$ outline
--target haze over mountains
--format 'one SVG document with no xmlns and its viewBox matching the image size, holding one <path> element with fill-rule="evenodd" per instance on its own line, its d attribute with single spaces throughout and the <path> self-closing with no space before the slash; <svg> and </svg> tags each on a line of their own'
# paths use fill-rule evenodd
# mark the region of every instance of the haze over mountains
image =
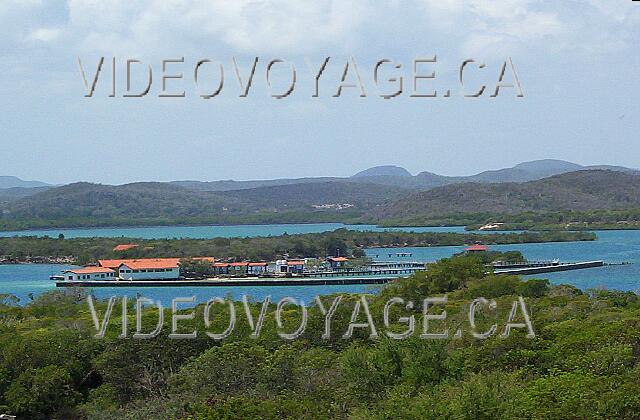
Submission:
<svg viewBox="0 0 640 420">
<path fill-rule="evenodd" d="M 601 165 L 585 166 L 561 160 L 546 159 L 522 163 L 510 168 L 485 171 L 475 175 L 467 176 L 447 176 L 426 172 L 421 172 L 414 176 L 404 168 L 389 165 L 373 167 L 362 171 L 350 177 L 331 177 L 265 180 L 241 181 L 214 181 L 210 182 L 188 181 L 175 181 L 174 184 L 197 190 L 216 191 L 236 190 L 266 186 L 285 185 L 304 183 L 327 182 L 343 182 L 377 184 L 413 190 L 425 190 L 445 185 L 468 182 L 485 183 L 522 182 L 536 180 L 551 176 L 574 171 L 605 169 L 616 171 L 634 173 L 640 173 L 638 170 L 619 166 Z"/>
<path fill-rule="evenodd" d="M 25 188 L 42 187 L 50 185 L 40 181 L 26 181 L 14 176 L 0 176 L 0 189 L 15 188 Z"/>
<path fill-rule="evenodd" d="M 524 163 L 510 168 L 463 177 L 449 177 L 423 172 L 414 176 L 402 168 L 393 166 L 370 168 L 348 178 L 311 178 L 256 181 L 218 181 L 210 182 L 182 181 L 167 183 L 154 182 L 136 183 L 115 186 L 86 183 L 75 183 L 60 187 L 46 186 L 0 188 L 0 227 L 58 226 L 124 224 L 135 224 L 144 220 L 149 223 L 248 223 L 338 221 L 381 221 L 469 213 L 491 213 L 498 214 L 542 210 L 572 210 L 640 208 L 640 172 L 629 168 L 602 166 L 585 167 L 562 161 L 544 160 Z"/>
<path fill-rule="evenodd" d="M 490 183 L 513 182 L 526 182 L 564 173 L 582 170 L 605 169 L 623 172 L 640 173 L 637 169 L 608 165 L 599 165 L 585 166 L 562 160 L 546 159 L 521 163 L 513 167 L 495 170 L 489 170 L 470 176 L 446 176 L 424 171 L 414 176 L 406 169 L 398 166 L 390 165 L 377 166 L 363 170 L 349 177 L 313 177 L 239 181 L 233 180 L 202 181 L 190 180 L 171 181 L 171 184 L 195 190 L 206 191 L 229 191 L 270 186 L 331 182 L 343 182 L 376 184 L 394 186 L 407 189 L 423 190 L 449 184 L 469 182 Z M 0 201 L 5 194 L 5 190 L 11 188 L 18 188 L 53 187 L 53 185 L 38 181 L 25 181 L 13 176 L 0 176 Z M 25 192 L 14 191 L 12 195 L 29 195 Z"/>
</svg>

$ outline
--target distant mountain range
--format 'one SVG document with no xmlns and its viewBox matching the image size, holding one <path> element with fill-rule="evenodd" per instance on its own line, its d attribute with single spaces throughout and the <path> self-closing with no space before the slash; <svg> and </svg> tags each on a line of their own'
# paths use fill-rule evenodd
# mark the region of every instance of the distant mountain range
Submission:
<svg viewBox="0 0 640 420">
<path fill-rule="evenodd" d="M 367 169 L 357 173 L 350 178 L 372 177 L 385 176 L 406 177 L 410 177 L 412 176 L 410 172 L 404 168 L 396 166 L 390 165 L 383 166 L 378 166 Z"/>
<path fill-rule="evenodd" d="M 46 183 L 38 181 L 26 181 L 14 176 L 0 176 L 0 189 L 17 188 L 23 188 L 44 187 L 50 185 Z"/>
<path fill-rule="evenodd" d="M 561 160 L 547 159 L 522 163 L 510 168 L 486 171 L 470 176 L 447 176 L 426 172 L 421 172 L 414 176 L 404 168 L 396 166 L 378 166 L 364 170 L 350 177 L 330 177 L 241 181 L 235 181 L 231 180 L 206 182 L 194 181 L 175 181 L 173 184 L 196 190 L 207 191 L 227 191 L 270 186 L 325 182 L 343 182 L 376 184 L 414 190 L 426 190 L 441 186 L 468 182 L 483 183 L 523 182 L 536 180 L 555 175 L 576 171 L 605 169 L 615 171 L 631 173 L 640 173 L 638 170 L 624 167 L 603 165 L 585 166 Z"/>
<path fill-rule="evenodd" d="M 640 171 L 612 166 L 582 166 L 559 160 L 542 160 L 519 164 L 513 167 L 464 177 L 450 177 L 424 172 L 414 176 L 404 169 L 396 166 L 382 166 L 368 169 L 348 178 L 331 177 L 246 181 L 222 181 L 206 182 L 190 181 L 133 183 L 117 186 L 86 183 L 77 183 L 56 187 L 34 181 L 11 180 L 5 184 L 26 182 L 33 187 L 15 187 L 0 189 L 0 228 L 42 226 L 95 225 L 135 223 L 144 219 L 149 223 L 250 223 L 336 221 L 380 221 L 468 213 L 509 213 L 525 211 L 640 208 Z"/>
<path fill-rule="evenodd" d="M 495 170 L 490 170 L 468 176 L 446 176 L 424 171 L 414 176 L 404 168 L 392 165 L 377 166 L 363 170 L 349 177 L 314 177 L 240 181 L 232 180 L 203 181 L 189 180 L 168 182 L 174 185 L 198 191 L 230 191 L 263 187 L 314 183 L 337 182 L 363 183 L 384 185 L 416 190 L 424 190 L 445 185 L 468 182 L 489 183 L 514 182 L 526 182 L 564 173 L 582 170 L 596 170 L 601 169 L 640 174 L 639 170 L 619 166 L 603 165 L 585 166 L 562 160 L 545 159 L 521 163 L 513 167 Z M 0 176 L 0 200 L 3 195 L 16 195 L 15 192 L 8 194 L 3 190 L 11 188 L 53 187 L 52 185 L 39 181 L 25 181 L 13 176 Z"/>
</svg>

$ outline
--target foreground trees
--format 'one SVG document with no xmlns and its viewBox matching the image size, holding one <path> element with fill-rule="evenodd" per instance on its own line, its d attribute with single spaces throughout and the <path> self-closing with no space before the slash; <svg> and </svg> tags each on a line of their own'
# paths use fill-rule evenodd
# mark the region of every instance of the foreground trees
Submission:
<svg viewBox="0 0 640 420">
<path fill-rule="evenodd" d="M 393 340 L 383 335 L 372 341 L 366 328 L 356 330 L 351 340 L 342 339 L 358 296 L 345 296 L 335 315 L 331 339 L 321 339 L 325 321 L 317 306 L 310 307 L 308 328 L 300 339 L 289 341 L 279 338 L 271 307 L 259 338 L 252 338 L 245 318 L 239 315 L 234 335 L 219 342 L 203 335 L 195 340 L 174 340 L 167 338 L 170 324 L 158 338 L 148 340 L 120 339 L 120 311 L 116 309 L 104 340 L 98 340 L 85 301 L 58 293 L 45 295 L 21 308 L 5 297 L 0 304 L 0 411 L 28 418 L 174 418 L 193 419 L 216 418 L 443 418 L 632 418 L 640 412 L 640 351 L 640 299 L 636 294 L 611 291 L 582 292 L 571 286 L 550 286 L 543 280 L 524 281 L 516 277 L 485 275 L 480 260 L 466 257 L 443 260 L 430 266 L 428 270 L 384 287 L 378 295 L 367 297 L 375 325 L 381 325 L 384 304 L 392 295 L 416 302 L 430 296 L 447 296 L 447 303 L 433 312 L 448 311 L 447 321 L 431 321 L 434 330 L 463 328 L 462 337 L 428 341 L 415 334 L 404 340 Z M 514 331 L 507 339 L 496 335 L 480 341 L 468 332 L 468 303 L 479 295 L 497 301 L 497 310 L 480 310 L 475 319 L 480 330 L 497 321 L 502 326 L 515 296 L 524 296 L 536 333 L 534 340 L 525 337 L 526 331 Z M 390 319 L 410 314 L 421 320 L 421 304 L 410 309 L 394 306 Z M 295 329 L 300 313 L 293 307 L 282 316 L 286 328 Z M 211 330 L 222 331 L 227 321 L 221 310 L 212 315 Z M 198 315 L 191 326 L 186 320 L 183 329 L 205 329 Z M 155 321 L 151 312 L 142 322 L 151 329 Z M 237 314 L 243 314 L 242 303 L 236 304 Z M 257 315 L 260 302 L 251 309 Z M 172 323 L 168 312 L 164 322 Z M 97 305 L 104 312 L 104 302 Z"/>
</svg>

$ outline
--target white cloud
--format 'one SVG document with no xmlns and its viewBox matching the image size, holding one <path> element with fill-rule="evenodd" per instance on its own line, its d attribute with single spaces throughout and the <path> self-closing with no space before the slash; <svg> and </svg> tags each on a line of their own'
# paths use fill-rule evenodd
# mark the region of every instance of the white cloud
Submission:
<svg viewBox="0 0 640 420">
<path fill-rule="evenodd" d="M 55 41 L 61 34 L 61 29 L 57 28 L 39 28 L 32 32 L 31 33 L 28 38 L 32 40 L 38 41 L 47 42 Z"/>
<path fill-rule="evenodd" d="M 501 55 L 508 51 L 512 52 L 527 43 L 533 42 L 553 36 L 561 36 L 566 32 L 566 28 L 556 11 L 537 7 L 542 3 L 534 0 L 505 0 L 501 1 L 485 0 L 422 0 L 424 12 L 429 20 L 440 27 L 458 36 L 460 43 L 460 51 L 463 55 L 492 54 Z"/>
<path fill-rule="evenodd" d="M 136 49 L 141 47 L 145 49 L 165 48 L 169 45 L 179 45 L 186 41 L 192 44 L 199 42 L 222 43 L 232 48 L 253 53 L 289 52 L 294 53 L 309 51 L 325 47 L 338 47 L 357 34 L 372 7 L 368 0 L 309 0 L 292 3 L 284 0 L 258 0 L 214 1 L 194 0 L 181 2 L 162 0 L 149 0 L 134 2 L 119 0 L 108 3 L 96 0 L 69 0 L 70 25 L 84 36 L 83 46 L 87 49 L 106 48 Z M 201 50 L 207 45 L 200 45 Z"/>
<path fill-rule="evenodd" d="M 640 7 L 630 2 L 613 2 L 609 0 L 588 0 L 579 7 L 573 2 L 557 0 L 398 0 L 384 3 L 371 0 L 302 0 L 295 2 L 280 0 L 134 0 L 3 0 L 0 4 L 0 30 L 4 36 L 0 43 L 18 45 L 27 41 L 57 43 L 76 54 L 95 52 L 104 54 L 135 55 L 206 53 L 212 55 L 227 50 L 257 54 L 279 54 L 286 57 L 301 54 L 342 53 L 381 47 L 392 51 L 410 46 L 400 44 L 408 40 L 417 45 L 425 41 L 447 45 L 451 54 L 476 55 L 514 53 L 532 48 L 589 52 L 628 48 L 637 40 L 640 21 Z M 53 22 L 46 21 L 47 14 L 59 14 L 61 18 Z M 379 42 L 381 46 L 371 43 L 372 38 Z"/>
</svg>

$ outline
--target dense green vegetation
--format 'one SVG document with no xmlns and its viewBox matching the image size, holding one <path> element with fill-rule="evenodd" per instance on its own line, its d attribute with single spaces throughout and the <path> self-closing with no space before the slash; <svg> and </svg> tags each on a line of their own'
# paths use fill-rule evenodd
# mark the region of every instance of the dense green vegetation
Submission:
<svg viewBox="0 0 640 420">
<path fill-rule="evenodd" d="M 431 220 L 454 215 L 476 214 L 483 213 L 492 215 L 515 214 L 526 212 L 555 211 L 583 211 L 595 209 L 623 210 L 631 208 L 640 209 L 640 176 L 628 173 L 600 170 L 590 170 L 568 173 L 530 182 L 489 184 L 471 183 L 449 185 L 414 194 L 404 199 L 391 202 L 385 206 L 377 206 L 365 215 L 373 221 L 404 220 L 414 222 L 421 219 Z"/>
<path fill-rule="evenodd" d="M 0 238 L 0 255 L 23 261 L 30 256 L 52 257 L 69 256 L 75 257 L 79 263 L 87 263 L 102 258 L 179 257 L 208 256 L 240 260 L 273 260 L 287 253 L 292 257 L 321 257 L 337 255 L 363 256 L 362 249 L 372 247 L 437 246 L 454 245 L 462 245 L 480 242 L 487 244 L 505 244 L 596 240 L 595 234 L 587 232 L 531 232 L 515 234 L 478 234 L 438 233 L 382 232 L 364 232 L 339 229 L 333 232 L 246 238 L 182 239 L 145 240 L 132 238 L 76 238 L 70 239 L 38 237 L 22 237 Z M 124 252 L 113 252 L 114 246 L 123 243 L 137 243 L 140 247 Z"/>
<path fill-rule="evenodd" d="M 636 294 L 611 291 L 582 292 L 571 286 L 550 286 L 543 280 L 524 281 L 516 277 L 486 275 L 481 262 L 473 257 L 446 259 L 431 265 L 428 270 L 384 287 L 377 296 L 366 296 L 379 337 L 370 339 L 370 328 L 358 328 L 351 339 L 342 339 L 358 296 L 344 297 L 331 322 L 331 338 L 323 340 L 324 318 L 316 305 L 309 308 L 309 321 L 303 335 L 292 342 L 279 337 L 272 303 L 258 338 L 252 338 L 242 304 L 236 303 L 237 322 L 233 334 L 220 342 L 206 336 L 205 332 L 220 332 L 228 326 L 228 312 L 220 306 L 212 312 L 212 326 L 205 328 L 202 305 L 197 308 L 194 321 L 180 321 L 179 332 L 198 331 L 196 340 L 168 339 L 172 314 L 167 310 L 164 330 L 158 337 L 146 340 L 120 337 L 120 304 L 116 305 L 104 340 L 91 338 L 96 331 L 81 293 L 48 293 L 20 308 L 7 296 L 0 303 L 0 411 L 31 419 L 58 418 L 126 419 L 315 418 L 453 418 L 457 419 L 498 418 L 636 418 L 640 410 L 640 320 L 640 299 Z M 515 329 L 508 338 L 501 338 L 515 296 L 523 296 L 537 337 L 525 338 L 526 330 Z M 450 338 L 442 340 L 423 339 L 422 298 L 447 295 L 448 303 L 430 308 L 432 314 L 447 310 L 446 320 L 430 320 L 429 332 L 450 330 Z M 467 312 L 472 299 L 481 296 L 497 301 L 496 311 L 484 307 L 477 315 L 477 331 L 486 331 L 492 323 L 498 324 L 496 335 L 484 340 L 473 338 Z M 416 316 L 415 333 L 405 340 L 391 340 L 385 333 L 406 331 L 407 325 L 398 323 L 399 316 Z M 391 325 L 383 325 L 383 306 L 394 295 L 417 303 L 412 310 L 396 304 L 390 312 Z M 300 323 L 300 310 L 295 306 L 285 307 L 283 331 L 292 332 Z M 150 332 L 157 322 L 157 311 L 146 308 L 141 331 Z M 129 306 L 128 319 L 131 331 L 135 329 L 134 306 Z M 260 303 L 252 305 L 253 317 L 257 317 Z M 102 317 L 106 305 L 103 301 L 97 308 Z M 460 338 L 451 337 L 459 327 L 463 332 Z M 367 323 L 362 311 L 356 321 Z M 326 308 L 334 297 L 323 297 Z"/>
<path fill-rule="evenodd" d="M 47 190 L 0 206 L 0 230 L 55 227 L 156 225 L 183 224 L 282 223 L 337 221 L 345 221 L 359 216 L 367 209 L 388 199 L 399 199 L 407 194 L 401 189 L 363 183 L 356 184 L 343 182 L 335 183 L 324 182 L 278 186 L 273 186 L 233 191 L 200 191 L 164 183 L 136 183 L 117 186 L 83 183 L 72 184 Z M 324 205 L 339 205 L 343 207 L 321 207 Z"/>
<path fill-rule="evenodd" d="M 389 218 L 375 222 L 382 227 L 407 227 L 430 226 L 466 226 L 476 228 L 485 224 L 485 221 L 490 221 L 503 218 L 505 216 L 488 212 L 478 213 L 471 213 L 455 213 L 443 216 L 431 215 L 420 215 L 403 218 Z"/>
<path fill-rule="evenodd" d="M 604 209 L 579 211 L 572 210 L 560 211 L 530 211 L 513 214 L 476 213 L 454 214 L 443 217 L 420 216 L 404 219 L 390 219 L 380 223 L 380 226 L 387 227 L 402 226 L 406 227 L 415 226 L 459 226 L 464 225 L 468 231 L 476 230 L 487 224 L 501 223 L 499 227 L 492 229 L 498 231 L 527 230 L 541 231 L 550 230 L 567 230 L 571 231 L 588 230 L 635 229 L 640 229 L 640 208 L 629 208 L 622 210 L 608 210 Z"/>
<path fill-rule="evenodd" d="M 468 226 L 468 230 L 474 230 L 486 223 L 497 222 L 503 223 L 496 230 L 580 230 L 631 229 L 640 229 L 640 209 L 614 210 L 563 211 L 549 212 L 527 212 L 514 215 L 503 215 L 483 218 L 482 221 Z"/>
<path fill-rule="evenodd" d="M 572 221 L 577 228 L 622 226 L 616 222 L 630 221 L 632 227 L 638 225 L 637 214 L 640 207 L 640 176 L 634 173 L 600 170 L 590 170 L 567 173 L 535 181 L 519 183 L 457 183 L 415 193 L 410 190 L 373 183 L 382 181 L 376 177 L 355 178 L 372 182 L 333 181 L 296 183 L 285 185 L 273 185 L 227 191 L 208 191 L 206 186 L 193 186 L 190 182 L 176 184 L 156 183 L 137 183 L 118 186 L 78 183 L 55 188 L 3 204 L 0 197 L 0 230 L 12 230 L 59 227 L 87 227 L 194 224 L 228 224 L 320 222 L 375 223 L 386 225 L 475 225 L 498 219 L 512 220 L 512 227 L 556 229 Z M 622 216 L 632 209 L 631 219 Z M 558 219 L 558 213 L 567 216 Z M 596 217 L 591 226 L 592 215 Z"/>
</svg>

